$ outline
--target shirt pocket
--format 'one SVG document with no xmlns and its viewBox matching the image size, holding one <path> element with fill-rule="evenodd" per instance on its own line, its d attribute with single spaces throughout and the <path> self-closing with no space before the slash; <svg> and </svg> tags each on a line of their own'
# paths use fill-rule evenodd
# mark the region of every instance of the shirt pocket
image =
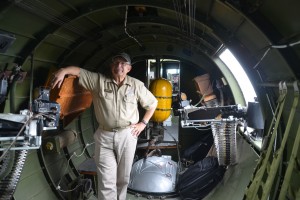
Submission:
<svg viewBox="0 0 300 200">
<path fill-rule="evenodd" d="M 107 101 L 113 100 L 113 91 L 111 90 L 106 90 L 108 91 L 103 91 L 99 93 L 100 98 L 104 100 L 109 100 Z"/>
<path fill-rule="evenodd" d="M 128 94 L 126 95 L 125 95 L 123 99 L 125 103 L 126 110 L 129 109 L 133 109 L 137 108 L 137 100 L 134 95 L 135 94 Z"/>
</svg>

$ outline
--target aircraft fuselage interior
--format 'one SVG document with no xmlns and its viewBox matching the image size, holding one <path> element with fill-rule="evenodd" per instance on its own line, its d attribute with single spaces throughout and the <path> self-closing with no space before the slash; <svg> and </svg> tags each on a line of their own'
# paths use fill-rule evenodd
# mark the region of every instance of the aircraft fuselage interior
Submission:
<svg viewBox="0 0 300 200">
<path fill-rule="evenodd" d="M 130 55 L 132 68 L 128 75 L 142 81 L 157 99 L 158 105 L 151 119 L 138 138 L 127 193 L 127 200 L 143 199 L 272 200 L 300 199 L 300 112 L 299 108 L 300 46 L 300 1 L 248 0 L 156 0 L 149 1 L 135 0 L 98 0 L 0 0 L 0 200 L 70 200 L 97 199 L 97 176 L 94 155 L 95 144 L 93 136 L 98 127 L 91 92 L 81 86 L 76 76 L 66 76 L 60 88 L 50 86 L 54 71 L 69 66 L 76 66 L 96 73 L 107 73 L 113 56 L 125 52 Z M 140 117 L 145 111 L 137 104 Z"/>
</svg>

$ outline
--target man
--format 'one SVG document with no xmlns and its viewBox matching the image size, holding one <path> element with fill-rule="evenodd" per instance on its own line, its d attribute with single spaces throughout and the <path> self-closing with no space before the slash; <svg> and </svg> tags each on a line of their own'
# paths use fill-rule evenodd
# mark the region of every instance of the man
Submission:
<svg viewBox="0 0 300 200">
<path fill-rule="evenodd" d="M 79 67 L 73 66 L 62 68 L 55 73 L 52 82 L 52 89 L 56 86 L 60 87 L 64 79 L 65 75 L 74 75 L 79 77 L 79 84 L 91 92 L 93 98 L 93 102 L 96 118 L 99 124 L 98 128 L 94 135 L 95 143 L 95 161 L 97 166 L 98 184 L 98 200 L 126 200 L 127 188 L 129 181 L 132 164 L 136 148 L 137 138 L 144 129 L 156 109 L 157 101 L 151 92 L 146 88 L 142 82 L 126 74 L 132 69 L 130 56 L 124 52 L 113 57 L 110 65 L 111 69 L 111 76 L 106 76 L 102 74 L 88 71 Z M 146 111 L 141 121 L 139 122 L 138 102 Z"/>
</svg>

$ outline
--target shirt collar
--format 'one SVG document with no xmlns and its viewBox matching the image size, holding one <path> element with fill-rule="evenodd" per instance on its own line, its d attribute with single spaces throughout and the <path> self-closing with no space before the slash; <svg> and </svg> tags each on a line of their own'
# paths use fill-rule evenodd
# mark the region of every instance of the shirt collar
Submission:
<svg viewBox="0 0 300 200">
<path fill-rule="evenodd" d="M 123 85 L 127 85 L 132 86 L 132 81 L 131 77 L 127 75 L 124 80 Z M 116 83 L 113 78 L 108 78 L 107 76 L 106 81 L 107 82 Z"/>
</svg>

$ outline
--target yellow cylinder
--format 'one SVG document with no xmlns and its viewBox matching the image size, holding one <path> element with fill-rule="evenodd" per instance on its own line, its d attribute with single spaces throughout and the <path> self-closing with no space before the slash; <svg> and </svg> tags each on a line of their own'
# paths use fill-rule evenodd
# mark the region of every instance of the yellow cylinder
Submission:
<svg viewBox="0 0 300 200">
<path fill-rule="evenodd" d="M 158 104 L 156 109 L 151 119 L 152 121 L 157 122 L 162 122 L 166 120 L 170 115 L 171 114 L 172 98 L 172 86 L 170 82 L 166 79 L 162 78 L 160 78 L 153 80 L 150 84 L 149 89 L 157 99 L 158 100 Z"/>
</svg>

